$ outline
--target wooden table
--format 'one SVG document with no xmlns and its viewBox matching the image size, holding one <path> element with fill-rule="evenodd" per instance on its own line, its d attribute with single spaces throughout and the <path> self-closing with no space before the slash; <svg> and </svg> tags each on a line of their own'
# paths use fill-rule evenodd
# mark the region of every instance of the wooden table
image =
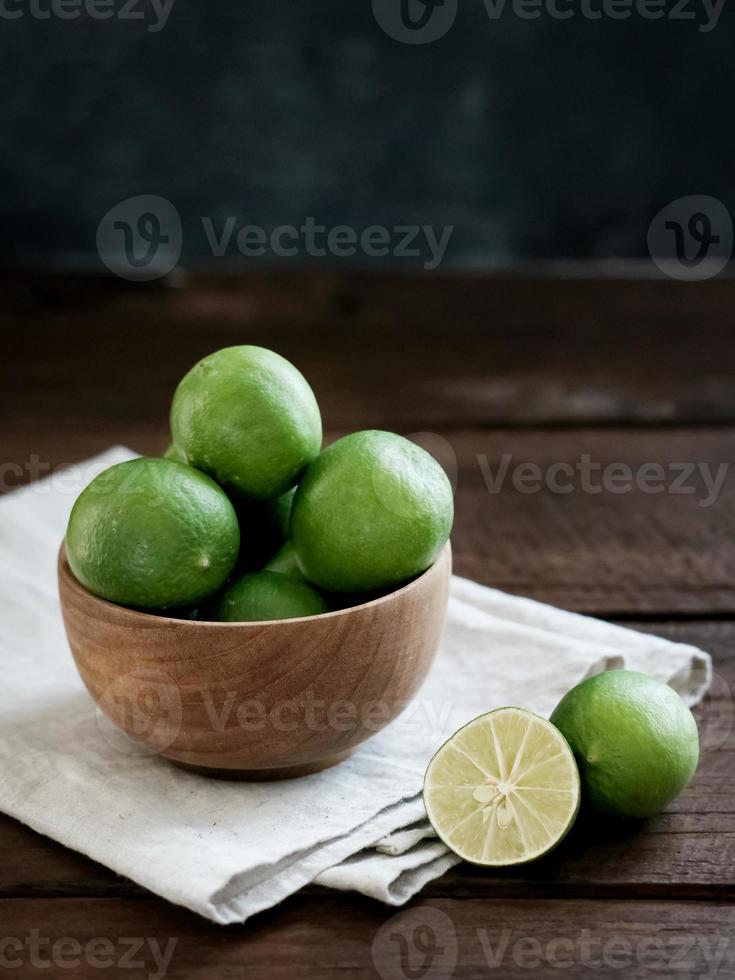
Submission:
<svg viewBox="0 0 735 980">
<path fill-rule="evenodd" d="M 691 477 L 674 493 L 672 464 L 730 465 L 735 444 L 735 283 L 725 280 L 690 285 L 666 281 L 513 277 L 429 280 L 349 275 L 288 274 L 226 279 L 202 277 L 146 287 L 66 276 L 6 276 L 0 283 L 4 338 L 1 429 L 4 489 L 119 442 L 152 455 L 166 447 L 168 401 L 178 378 L 200 355 L 227 344 L 254 343 L 273 347 L 299 365 L 317 391 L 329 433 L 373 426 L 424 434 L 458 473 L 455 570 L 485 583 L 701 646 L 713 653 L 716 673 L 711 693 L 699 710 L 703 756 L 693 784 L 665 813 L 640 826 L 580 825 L 556 853 L 524 870 L 501 874 L 461 866 L 429 885 L 411 905 L 412 919 L 399 918 L 372 940 L 397 911 L 360 897 L 311 888 L 240 927 L 218 928 L 7 818 L 0 818 L 0 937 L 97 938 L 112 940 L 117 966 L 49 970 L 24 962 L 0 976 L 146 976 L 155 969 L 149 946 L 137 953 L 126 940 L 140 937 L 177 938 L 168 978 L 375 977 L 445 978 L 444 958 L 458 953 L 454 976 L 735 976 L 735 740 L 732 736 L 735 622 L 735 478 L 729 470 L 718 495 Z M 401 933 L 410 945 L 429 908 L 446 915 L 430 970 L 418 954 L 391 972 Z M 599 478 L 610 463 L 631 467 L 632 486 L 625 492 L 625 468 L 599 493 L 575 470 L 570 493 L 548 485 L 552 463 L 583 467 L 586 457 Z M 511 479 L 521 461 L 540 465 L 542 486 L 534 492 Z M 641 466 L 662 465 L 668 489 L 653 493 Z M 507 455 L 510 473 L 496 493 L 488 489 Z"/>
</svg>

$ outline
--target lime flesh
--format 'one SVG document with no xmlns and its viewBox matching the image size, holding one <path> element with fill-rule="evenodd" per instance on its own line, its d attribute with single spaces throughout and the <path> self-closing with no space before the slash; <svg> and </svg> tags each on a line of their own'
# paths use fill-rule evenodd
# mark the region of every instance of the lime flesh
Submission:
<svg viewBox="0 0 735 980">
<path fill-rule="evenodd" d="M 574 757 L 565 739 L 556 728 L 544 719 L 520 708 L 507 706 L 478 717 L 455 733 L 437 752 L 427 768 L 424 784 L 424 801 L 429 819 L 438 835 L 450 849 L 463 859 L 483 866 L 508 866 L 533 860 L 548 852 L 562 840 L 574 822 L 580 802 L 580 780 Z"/>
</svg>

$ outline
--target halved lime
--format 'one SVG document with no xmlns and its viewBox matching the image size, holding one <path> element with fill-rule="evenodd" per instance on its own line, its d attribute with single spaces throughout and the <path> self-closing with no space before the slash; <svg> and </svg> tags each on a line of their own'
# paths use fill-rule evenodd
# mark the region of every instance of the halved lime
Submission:
<svg viewBox="0 0 735 980">
<path fill-rule="evenodd" d="M 429 819 L 438 835 L 448 847 L 464 860 L 486 866 L 505 866 L 528 862 L 548 852 L 562 840 L 574 822 L 580 803 L 580 779 L 573 753 L 561 733 L 548 721 L 521 708 L 504 707 L 480 716 L 456 732 L 435 754 L 426 771 L 424 785 L 424 800 Z"/>
</svg>

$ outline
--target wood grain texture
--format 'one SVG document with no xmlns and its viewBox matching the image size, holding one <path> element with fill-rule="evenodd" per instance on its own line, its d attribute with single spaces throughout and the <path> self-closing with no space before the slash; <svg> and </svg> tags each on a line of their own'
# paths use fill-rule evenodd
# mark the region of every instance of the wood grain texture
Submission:
<svg viewBox="0 0 735 980">
<path fill-rule="evenodd" d="M 165 976 L 170 980 L 233 980 L 349 977 L 370 980 L 401 980 L 422 975 L 433 964 L 436 977 L 480 980 L 489 976 L 546 978 L 564 976 L 640 979 L 672 976 L 729 978 L 735 969 L 734 918 L 732 907 L 707 903 L 634 901 L 627 903 L 596 900 L 543 901 L 432 898 L 414 902 L 410 910 L 401 912 L 351 895 L 310 897 L 307 915 L 302 901 L 291 899 L 243 926 L 215 927 L 192 914 L 159 901 L 74 899 L 0 901 L 3 936 L 18 939 L 46 940 L 39 953 L 47 962 L 56 941 L 71 936 L 84 950 L 66 948 L 67 963 L 76 954 L 77 962 L 71 974 L 78 980 L 96 980 L 101 976 L 151 977 L 160 966 L 160 951 L 172 951 Z M 44 975 L 30 961 L 30 950 L 8 949 L 17 979 Z M 103 970 L 89 962 L 88 943 L 95 939 L 107 940 L 108 968 Z M 422 932 L 430 953 L 422 955 Z"/>
<path fill-rule="evenodd" d="M 459 953 L 454 977 L 580 977 L 734 976 L 735 825 L 733 707 L 735 687 L 735 554 L 731 473 L 713 503 L 703 507 L 701 479 L 694 494 L 590 493 L 577 485 L 571 494 L 521 492 L 507 477 L 498 493 L 488 493 L 487 474 L 496 474 L 504 453 L 543 468 L 589 456 L 600 464 L 732 463 L 735 440 L 735 282 L 561 281 L 537 278 L 443 279 L 297 274 L 201 279 L 153 288 L 61 276 L 0 278 L 0 324 L 6 345 L 0 362 L 2 490 L 118 443 L 155 455 L 168 444 L 167 405 L 178 377 L 202 354 L 227 343 L 263 343 L 291 357 L 314 383 L 331 434 L 371 426 L 434 433 L 433 448 L 458 473 L 457 518 L 453 539 L 457 571 L 489 584 L 599 615 L 619 614 L 630 625 L 701 646 L 715 655 L 714 687 L 698 713 L 704 751 L 693 785 L 662 814 L 640 826 L 579 825 L 558 852 L 514 875 L 458 867 L 430 885 L 407 909 L 435 908 L 450 918 Z M 311 888 L 241 927 L 222 929 L 156 899 L 124 878 L 0 816 L 0 917 L 3 935 L 26 937 L 34 926 L 47 936 L 93 937 L 178 939 L 168 976 L 178 978 L 377 977 L 372 945 L 380 929 L 412 938 L 396 911 L 357 897 Z M 63 976 L 145 976 L 155 964 L 145 946 L 140 969 L 64 969 Z M 523 936 L 541 943 L 541 960 L 528 967 L 528 948 L 514 946 Z M 489 967 L 486 949 L 496 950 L 508 936 L 500 966 Z M 572 962 L 563 961 L 564 947 L 548 947 L 555 938 L 572 940 Z M 50 975 L 25 962 L 12 976 Z M 598 953 L 592 965 L 581 944 L 586 932 Z M 598 962 L 603 944 L 612 941 L 607 962 Z M 549 962 L 555 948 L 565 965 Z"/>
<path fill-rule="evenodd" d="M 73 576 L 62 545 L 58 563 L 59 592 L 66 634 L 80 675 L 99 708 L 120 728 L 151 751 L 173 761 L 215 774 L 257 779 L 301 776 L 340 762 L 354 748 L 393 720 L 417 692 L 433 661 L 444 623 L 451 570 L 451 550 L 448 543 L 433 566 L 406 586 L 373 601 L 312 617 L 261 623 L 211 623 L 156 616 L 109 603 L 89 593 Z"/>
<path fill-rule="evenodd" d="M 720 613 L 735 609 L 735 544 L 726 529 L 735 526 L 735 469 L 733 465 L 734 430 L 603 430 L 581 429 L 560 432 L 463 430 L 447 433 L 440 452 L 457 461 L 456 523 L 453 538 L 456 572 L 484 583 L 572 609 L 604 615 L 646 613 Z M 702 473 L 714 481 L 719 473 L 722 479 L 718 491 L 707 491 Z M 657 472 L 663 478 L 647 485 L 646 475 Z M 581 469 L 587 465 L 595 468 L 587 479 Z"/>
<path fill-rule="evenodd" d="M 560 281 L 555 279 L 451 277 L 433 279 L 361 275 L 252 275 L 239 278 L 193 278 L 172 286 L 138 288 L 113 280 L 76 280 L 71 276 L 0 279 L 0 328 L 8 340 L 0 371 L 5 410 L 25 426 L 28 437 L 63 417 L 88 430 L 112 438 L 121 417 L 142 427 L 167 419 L 169 401 L 178 380 L 203 355 L 228 344 L 253 343 L 273 347 L 297 364 L 315 389 L 328 427 L 336 430 L 379 427 L 409 431 L 452 427 L 640 423 L 718 423 L 735 421 L 735 343 L 731 323 L 735 281 L 721 279 L 689 284 L 669 281 Z"/>
</svg>

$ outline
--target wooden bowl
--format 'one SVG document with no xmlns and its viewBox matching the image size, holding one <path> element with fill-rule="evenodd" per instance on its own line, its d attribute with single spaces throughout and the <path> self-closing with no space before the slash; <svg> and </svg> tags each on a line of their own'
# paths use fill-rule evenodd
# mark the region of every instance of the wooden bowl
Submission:
<svg viewBox="0 0 735 980">
<path fill-rule="evenodd" d="M 451 569 L 451 551 L 448 543 L 433 566 L 413 581 L 386 596 L 349 608 L 307 618 L 252 623 L 216 623 L 170 618 L 127 609 L 93 596 L 71 573 L 63 544 L 57 562 L 61 605 L 68 640 L 81 678 L 102 712 L 145 750 L 202 773 L 233 778 L 269 779 L 303 775 L 333 765 L 394 718 L 418 690 L 432 663 L 444 622 Z"/>
</svg>

